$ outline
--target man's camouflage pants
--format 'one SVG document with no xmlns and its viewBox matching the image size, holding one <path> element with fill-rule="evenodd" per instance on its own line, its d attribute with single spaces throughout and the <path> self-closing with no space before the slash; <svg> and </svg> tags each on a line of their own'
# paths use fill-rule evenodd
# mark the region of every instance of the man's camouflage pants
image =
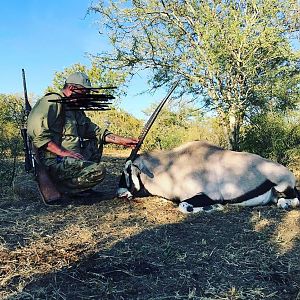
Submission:
<svg viewBox="0 0 300 300">
<path fill-rule="evenodd" d="M 90 189 L 99 183 L 104 179 L 106 171 L 104 167 L 99 163 L 83 160 L 76 159 L 69 157 L 64 157 L 58 162 L 47 167 L 51 176 L 55 181 L 58 187 L 61 192 L 70 193 L 76 193 Z"/>
</svg>

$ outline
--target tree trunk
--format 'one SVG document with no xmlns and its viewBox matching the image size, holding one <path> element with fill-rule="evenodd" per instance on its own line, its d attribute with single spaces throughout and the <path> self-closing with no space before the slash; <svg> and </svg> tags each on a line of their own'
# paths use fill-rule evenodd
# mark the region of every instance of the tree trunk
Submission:
<svg viewBox="0 0 300 300">
<path fill-rule="evenodd" d="M 240 144 L 239 146 L 240 140 L 240 129 L 241 125 L 240 118 L 233 115 L 232 115 L 230 116 L 229 117 L 229 128 L 228 137 L 230 149 L 234 151 L 238 151 L 240 148 Z"/>
<path fill-rule="evenodd" d="M 240 148 L 240 130 L 242 122 L 242 120 L 241 113 L 237 112 L 232 108 L 230 112 L 228 113 L 222 112 L 224 111 L 219 111 L 219 114 L 222 121 L 221 122 L 224 129 L 225 134 L 227 141 L 227 145 L 228 149 L 235 151 L 238 151 Z"/>
</svg>

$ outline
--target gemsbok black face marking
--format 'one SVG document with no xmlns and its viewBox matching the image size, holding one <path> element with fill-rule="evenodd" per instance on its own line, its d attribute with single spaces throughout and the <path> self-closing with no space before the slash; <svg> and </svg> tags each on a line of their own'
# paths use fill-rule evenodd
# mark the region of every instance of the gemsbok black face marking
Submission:
<svg viewBox="0 0 300 300">
<path fill-rule="evenodd" d="M 155 151 L 142 154 L 132 161 L 127 161 L 120 183 L 117 195 L 130 198 L 143 189 L 147 194 L 159 196 L 171 200 L 180 200 L 179 209 L 186 213 L 202 211 L 211 211 L 211 205 L 220 211 L 222 204 L 246 206 L 264 205 L 273 201 L 280 207 L 285 208 L 299 206 L 298 192 L 295 186 L 295 177 L 287 168 L 280 164 L 251 153 L 230 151 L 202 141 L 193 141 L 169 151 Z M 277 192 L 285 194 L 286 198 L 278 199 Z"/>
</svg>

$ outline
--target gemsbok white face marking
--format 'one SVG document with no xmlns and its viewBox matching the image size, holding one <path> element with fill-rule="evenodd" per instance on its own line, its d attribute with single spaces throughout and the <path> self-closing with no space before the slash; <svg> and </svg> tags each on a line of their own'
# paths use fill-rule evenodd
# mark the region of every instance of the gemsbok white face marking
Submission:
<svg viewBox="0 0 300 300">
<path fill-rule="evenodd" d="M 138 167 L 133 164 L 131 160 L 127 161 L 123 170 L 124 176 L 125 176 L 126 184 L 127 188 L 134 189 L 138 191 L 140 190 L 140 184 L 138 176 L 141 173 Z"/>
</svg>

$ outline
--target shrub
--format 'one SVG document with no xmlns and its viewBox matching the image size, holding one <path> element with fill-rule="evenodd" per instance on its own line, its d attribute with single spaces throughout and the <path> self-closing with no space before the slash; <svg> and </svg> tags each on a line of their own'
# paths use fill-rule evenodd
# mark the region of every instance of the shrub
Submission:
<svg viewBox="0 0 300 300">
<path fill-rule="evenodd" d="M 253 124 L 245 127 L 241 146 L 242 150 L 258 154 L 266 158 L 274 160 L 282 164 L 287 165 L 293 164 L 295 160 L 300 154 L 299 143 L 300 145 L 300 115 L 290 113 L 285 115 L 277 113 L 270 113 L 257 116 L 251 120 Z"/>
</svg>

